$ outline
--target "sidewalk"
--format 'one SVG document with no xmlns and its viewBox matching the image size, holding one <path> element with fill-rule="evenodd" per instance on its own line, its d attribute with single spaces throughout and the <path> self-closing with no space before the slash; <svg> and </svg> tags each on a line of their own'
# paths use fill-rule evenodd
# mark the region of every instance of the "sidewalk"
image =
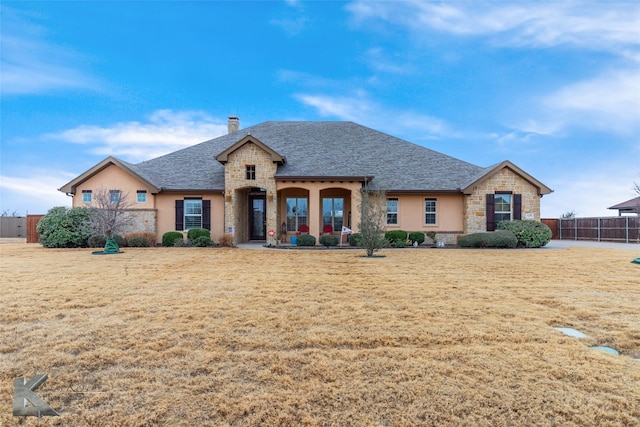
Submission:
<svg viewBox="0 0 640 427">
<path fill-rule="evenodd" d="M 603 242 L 579 240 L 580 241 L 572 240 L 552 240 L 543 248 L 555 249 L 559 249 L 573 247 L 585 247 L 598 248 L 621 249 L 634 250 L 640 252 L 640 244 L 634 243 L 621 243 Z"/>
</svg>

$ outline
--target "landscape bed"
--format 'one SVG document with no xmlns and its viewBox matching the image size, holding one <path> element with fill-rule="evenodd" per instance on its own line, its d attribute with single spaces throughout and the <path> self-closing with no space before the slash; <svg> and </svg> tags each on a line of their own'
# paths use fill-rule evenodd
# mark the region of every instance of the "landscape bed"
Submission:
<svg viewBox="0 0 640 427">
<path fill-rule="evenodd" d="M 291 251 L 220 248 L 124 248 L 124 253 L 106 257 L 91 256 L 91 249 L 45 249 L 35 244 L 0 244 L 0 425 L 119 426 L 162 425 L 359 425 L 395 426 L 514 425 L 640 425 L 640 267 L 630 262 L 634 255 L 626 250 L 581 248 L 522 250 L 384 250 L 384 258 L 364 259 L 360 251 Z M 12 417 L 14 379 L 47 372 L 49 379 L 36 392 L 61 415 L 39 419 Z M 575 328 L 587 335 L 586 339 L 567 336 L 555 327 Z M 618 357 L 588 347 L 609 346 L 622 353 Z"/>
</svg>

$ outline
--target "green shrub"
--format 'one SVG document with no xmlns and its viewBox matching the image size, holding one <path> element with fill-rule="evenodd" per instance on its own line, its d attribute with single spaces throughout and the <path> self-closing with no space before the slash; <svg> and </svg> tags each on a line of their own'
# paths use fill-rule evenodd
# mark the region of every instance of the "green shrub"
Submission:
<svg viewBox="0 0 640 427">
<path fill-rule="evenodd" d="M 175 246 L 175 241 L 178 240 L 183 240 L 183 235 L 181 232 L 175 231 L 170 231 L 165 233 L 164 233 L 162 237 L 162 246 L 170 247 L 171 246 Z"/>
<path fill-rule="evenodd" d="M 91 215 L 91 211 L 83 207 L 76 208 L 58 207 L 53 207 L 39 222 L 36 229 L 39 235 L 39 240 L 43 247 L 52 248 L 68 248 L 87 247 L 90 234 L 88 227 Z"/>
<path fill-rule="evenodd" d="M 193 228 L 195 229 L 190 229 L 187 234 L 187 238 L 193 241 L 200 237 L 207 237 L 208 239 L 212 238 L 209 230 L 201 228 Z"/>
<path fill-rule="evenodd" d="M 408 236 L 409 240 L 413 243 L 413 242 L 417 242 L 419 246 L 421 244 L 425 241 L 425 234 L 422 232 L 410 232 Z"/>
<path fill-rule="evenodd" d="M 324 235 L 319 238 L 319 243 L 327 247 L 333 246 L 337 246 L 339 241 L 339 240 L 338 236 L 332 235 Z"/>
<path fill-rule="evenodd" d="M 316 239 L 314 236 L 307 234 L 303 234 L 297 237 L 297 246 L 315 246 L 316 244 Z"/>
<path fill-rule="evenodd" d="M 513 232 L 518 241 L 517 247 L 534 248 L 538 248 L 546 245 L 551 240 L 552 232 L 550 228 L 541 222 L 530 220 L 516 220 L 514 221 L 502 221 L 498 223 L 497 228 L 499 230 L 507 230 Z"/>
<path fill-rule="evenodd" d="M 100 235 L 93 235 L 89 237 L 88 242 L 88 247 L 91 248 L 104 248 L 104 247 L 106 243 L 106 236 Z"/>
<path fill-rule="evenodd" d="M 149 247 L 149 243 L 146 237 L 140 236 L 135 236 L 137 237 L 132 237 L 127 240 L 127 243 L 129 247 Z"/>
<path fill-rule="evenodd" d="M 505 230 L 499 230 L 501 231 L 477 233 L 464 236 L 458 240 L 458 245 L 467 248 L 516 248 L 518 243 L 516 236 L 512 232 Z"/>
<path fill-rule="evenodd" d="M 143 237 L 147 240 L 148 246 L 152 247 L 157 245 L 156 244 L 156 237 L 155 233 L 147 232 L 134 232 L 132 233 L 128 233 L 124 236 L 127 241 L 128 246 L 134 246 L 129 243 L 130 239 L 134 238 L 135 237 Z"/>
<path fill-rule="evenodd" d="M 361 246 L 361 234 L 359 233 L 351 233 L 348 237 L 348 242 L 350 246 L 354 246 L 356 247 Z"/>
<path fill-rule="evenodd" d="M 401 241 L 406 242 L 408 237 L 408 233 L 406 231 L 402 230 L 391 230 L 385 232 L 385 239 L 386 239 L 390 242 Z"/>
<path fill-rule="evenodd" d="M 113 239 L 119 247 L 126 247 L 127 245 L 127 241 L 124 237 L 120 235 L 115 234 L 111 236 Z"/>
<path fill-rule="evenodd" d="M 198 247 L 213 247 L 217 246 L 217 244 L 211 240 L 208 236 L 203 235 L 191 240 L 193 246 Z"/>
</svg>

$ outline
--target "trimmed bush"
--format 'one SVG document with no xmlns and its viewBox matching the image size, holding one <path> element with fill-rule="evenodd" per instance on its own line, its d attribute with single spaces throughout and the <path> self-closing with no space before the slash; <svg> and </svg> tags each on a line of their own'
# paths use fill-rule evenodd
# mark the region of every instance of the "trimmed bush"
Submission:
<svg viewBox="0 0 640 427">
<path fill-rule="evenodd" d="M 164 233 L 162 237 L 162 246 L 171 247 L 171 246 L 175 246 L 175 241 L 178 240 L 183 240 L 183 235 L 181 232 L 175 231 L 170 231 L 165 233 Z"/>
<path fill-rule="evenodd" d="M 511 232 L 507 230 L 499 230 L 501 231 L 477 233 L 464 236 L 458 240 L 458 245 L 467 248 L 516 248 L 518 243 L 516 236 Z"/>
<path fill-rule="evenodd" d="M 391 242 L 398 241 L 402 241 L 406 242 L 408 237 L 408 233 L 406 231 L 402 230 L 391 230 L 385 232 L 385 239 L 386 239 Z"/>
<path fill-rule="evenodd" d="M 106 244 L 106 237 L 102 235 L 93 235 L 89 237 L 88 242 L 88 247 L 91 248 L 103 248 Z"/>
<path fill-rule="evenodd" d="M 350 246 L 354 246 L 356 247 L 361 246 L 361 237 L 362 237 L 360 233 L 353 233 L 348 236 L 348 242 Z"/>
<path fill-rule="evenodd" d="M 316 244 L 316 237 L 308 234 L 303 234 L 297 237 L 297 246 L 315 246 Z"/>
<path fill-rule="evenodd" d="M 408 238 L 412 243 L 417 241 L 418 245 L 422 244 L 425 240 L 425 234 L 422 232 L 410 232 L 408 236 Z"/>
<path fill-rule="evenodd" d="M 116 243 L 119 247 L 125 247 L 127 246 L 127 242 L 125 238 L 124 237 L 120 235 L 115 234 L 111 236 L 113 237 L 112 238 Z"/>
<path fill-rule="evenodd" d="M 324 235 L 319 238 L 319 243 L 327 247 L 333 246 L 337 246 L 339 241 L 339 240 L 338 236 L 332 235 Z"/>
<path fill-rule="evenodd" d="M 149 246 L 151 247 L 156 246 L 156 237 L 155 233 L 147 232 L 136 232 L 132 233 L 128 233 L 124 236 L 127 241 L 128 246 L 135 246 L 130 243 L 130 239 L 137 237 L 144 237 L 147 241 Z"/>
<path fill-rule="evenodd" d="M 191 241 L 193 246 L 196 247 L 213 247 L 218 245 L 214 242 L 207 236 L 202 235 L 192 240 Z"/>
<path fill-rule="evenodd" d="M 149 243 L 146 237 L 142 236 L 135 236 L 137 237 L 132 237 L 127 240 L 127 243 L 129 247 L 149 247 Z"/>
<path fill-rule="evenodd" d="M 530 220 L 516 220 L 514 221 L 501 221 L 497 226 L 497 230 L 507 230 L 512 232 L 516 237 L 518 241 L 517 246 L 527 248 L 538 248 L 546 245 L 551 240 L 552 232 L 550 228 L 541 222 Z"/>
<path fill-rule="evenodd" d="M 88 227 L 91 215 L 91 211 L 83 207 L 76 208 L 58 207 L 54 207 L 40 220 L 36 228 L 39 235 L 39 240 L 43 247 L 50 248 L 70 248 L 87 247 L 90 234 Z"/>
<path fill-rule="evenodd" d="M 211 238 L 211 235 L 209 230 L 201 228 L 193 228 L 195 229 L 190 229 L 187 234 L 187 238 L 193 241 L 200 237 L 205 237 L 209 239 Z"/>
</svg>

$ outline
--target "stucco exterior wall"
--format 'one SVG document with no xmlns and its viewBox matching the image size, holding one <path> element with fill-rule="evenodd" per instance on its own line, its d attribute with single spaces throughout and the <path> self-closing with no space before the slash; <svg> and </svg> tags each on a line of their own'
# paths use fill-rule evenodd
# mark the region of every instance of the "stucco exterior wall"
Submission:
<svg viewBox="0 0 640 427">
<path fill-rule="evenodd" d="M 157 223 L 157 241 L 160 242 L 163 234 L 169 231 L 175 231 L 175 200 L 182 200 L 186 197 L 200 197 L 204 200 L 211 200 L 211 236 L 212 240 L 217 241 L 224 232 L 224 201 L 222 193 L 216 193 L 202 193 L 198 194 L 188 193 L 161 193 L 156 195 Z M 184 231 L 185 236 L 187 231 Z"/>
<path fill-rule="evenodd" d="M 464 199 L 462 195 L 454 194 L 399 194 L 387 193 L 387 199 L 392 198 L 398 199 L 398 224 L 387 224 L 387 230 L 399 229 L 407 231 L 424 231 L 422 232 L 434 231 L 438 233 L 454 233 L 461 234 L 463 229 L 463 223 Z M 436 199 L 436 225 L 425 224 L 425 199 Z"/>
<path fill-rule="evenodd" d="M 486 195 L 495 193 L 497 191 L 511 191 L 515 194 L 522 194 L 521 218 L 540 221 L 540 197 L 538 193 L 538 188 L 533 185 L 510 169 L 506 167 L 472 188 L 471 194 L 465 195 L 464 224 L 464 234 L 486 231 Z"/>
<path fill-rule="evenodd" d="M 91 190 L 95 194 L 99 189 L 114 190 L 120 190 L 126 199 L 132 209 L 154 209 L 154 196 L 149 188 L 141 181 L 119 167 L 114 165 L 110 165 L 99 173 L 88 179 L 77 186 L 76 193 L 73 198 L 72 207 L 79 207 L 86 206 L 82 201 L 82 190 Z M 143 203 L 137 203 L 137 190 L 147 190 L 147 201 Z"/>
</svg>

